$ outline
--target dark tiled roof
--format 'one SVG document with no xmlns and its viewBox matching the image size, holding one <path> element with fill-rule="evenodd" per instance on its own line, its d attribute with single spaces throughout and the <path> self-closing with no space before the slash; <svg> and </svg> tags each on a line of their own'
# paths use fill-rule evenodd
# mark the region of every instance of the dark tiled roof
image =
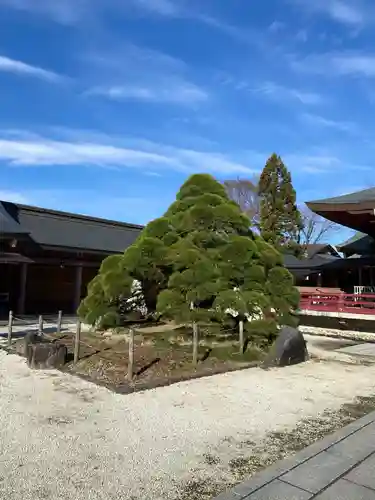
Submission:
<svg viewBox="0 0 375 500">
<path fill-rule="evenodd" d="M 31 263 L 34 261 L 33 260 L 29 258 L 18 253 L 11 253 L 1 252 L 0 255 L 0 263 L 7 263 L 5 264 L 14 263 Z"/>
<path fill-rule="evenodd" d="M 360 255 L 373 254 L 375 250 L 375 241 L 372 237 L 359 232 L 351 238 L 342 244 L 338 246 L 339 250 L 345 252 L 349 252 L 356 253 Z"/>
<path fill-rule="evenodd" d="M 0 205 L 15 224 L 20 226 L 24 232 L 28 233 L 33 241 L 42 246 L 62 247 L 80 250 L 88 250 L 106 253 L 115 253 L 122 252 L 135 241 L 143 228 L 141 226 L 74 214 L 0 201 Z"/>
<path fill-rule="evenodd" d="M 315 200 L 308 203 L 315 204 L 344 204 L 359 203 L 369 201 L 375 201 L 375 188 L 370 188 L 364 190 L 344 195 L 325 199 Z"/>
<path fill-rule="evenodd" d="M 328 255 L 331 254 L 335 254 L 338 256 L 336 251 L 330 244 L 324 243 L 317 243 L 313 244 L 309 244 L 306 246 L 307 258 L 311 258 L 318 254 L 324 254 Z"/>
<path fill-rule="evenodd" d="M 0 202 L 0 234 L 16 235 L 23 234 L 26 232 L 20 225 L 7 211 L 4 206 L 2 202 Z"/>
<path fill-rule="evenodd" d="M 338 248 L 343 248 L 348 245 L 350 245 L 355 242 L 367 236 L 363 233 L 358 231 L 354 235 L 338 246 Z"/>
<path fill-rule="evenodd" d="M 311 258 L 300 259 L 292 255 L 284 255 L 284 264 L 289 270 L 306 269 L 313 271 L 319 269 L 324 266 L 341 259 L 342 258 L 329 255 L 321 255 L 317 254 Z"/>
</svg>

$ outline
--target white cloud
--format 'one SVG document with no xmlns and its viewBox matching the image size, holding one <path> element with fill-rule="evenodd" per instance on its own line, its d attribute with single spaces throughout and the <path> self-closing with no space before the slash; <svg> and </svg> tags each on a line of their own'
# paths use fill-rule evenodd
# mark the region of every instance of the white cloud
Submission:
<svg viewBox="0 0 375 500">
<path fill-rule="evenodd" d="M 371 77 L 375 77 L 375 55 L 357 54 L 358 55 L 344 54 L 338 54 L 332 58 L 332 62 L 339 72 L 344 75 L 357 74 L 366 76 Z"/>
<path fill-rule="evenodd" d="M 224 174 L 242 173 L 247 174 L 252 173 L 253 169 L 239 161 L 233 160 L 217 151 L 198 151 L 180 148 L 168 145 L 155 143 L 141 139 L 114 139 L 111 144 L 110 137 L 104 136 L 103 141 L 99 141 L 100 135 L 92 135 L 96 140 L 89 141 L 89 133 L 84 133 L 82 138 L 77 133 L 77 139 L 73 140 L 74 132 L 71 133 L 71 140 L 31 135 L 23 132 L 17 137 L 14 131 L 11 135 L 5 131 L 0 133 L 0 160 L 10 165 L 17 166 L 92 166 L 110 168 L 140 168 L 144 171 L 149 170 L 153 172 L 157 169 L 166 169 L 190 173 L 203 171 Z"/>
<path fill-rule="evenodd" d="M 168 197 L 161 199 L 160 197 L 150 198 L 139 197 L 117 192 L 109 187 L 99 192 L 91 189 L 73 188 L 69 189 L 47 188 L 42 189 L 28 188 L 21 189 L 20 192 L 8 191 L 0 191 L 0 200 L 15 203 L 36 206 L 50 209 L 115 220 L 122 220 L 128 222 L 139 224 L 144 224 L 163 213 L 167 207 L 168 203 Z"/>
<path fill-rule="evenodd" d="M 160 15 L 167 16 L 179 16 L 181 11 L 181 7 L 178 0 L 130 0 L 130 4 L 134 5 L 134 6 Z"/>
<path fill-rule="evenodd" d="M 185 62 L 162 52 L 128 44 L 115 51 L 108 50 L 108 54 L 88 54 L 84 60 L 88 67 L 88 71 L 91 75 L 91 84 L 85 94 L 102 96 L 115 100 L 133 100 L 187 105 L 206 101 L 209 97 L 208 92 L 191 81 L 189 77 L 189 68 Z"/>
<path fill-rule="evenodd" d="M 186 82 L 170 81 L 166 80 L 164 84 L 159 84 L 155 86 L 147 85 L 140 86 L 124 85 L 110 87 L 106 88 L 100 87 L 91 89 L 87 94 L 94 95 L 101 95 L 114 100 L 134 100 L 152 102 L 188 105 L 199 102 L 206 101 L 209 97 L 207 92 L 193 84 Z"/>
<path fill-rule="evenodd" d="M 375 54 L 371 54 L 355 52 L 342 51 L 311 55 L 303 59 L 297 59 L 295 56 L 290 58 L 291 67 L 295 70 L 307 73 L 317 74 L 328 77 L 333 76 L 352 76 L 375 77 Z"/>
<path fill-rule="evenodd" d="M 313 114 L 308 113 L 304 113 L 300 116 L 302 120 L 316 126 L 329 128 L 336 129 L 340 131 L 351 133 L 355 133 L 359 130 L 356 124 L 352 122 L 340 121 L 331 119 L 321 116 Z"/>
<path fill-rule="evenodd" d="M 337 0 L 332 0 L 328 1 L 320 2 L 322 3 L 317 2 L 318 7 L 320 5 L 323 11 L 327 12 L 333 19 L 342 23 L 352 25 L 358 25 L 364 23 L 365 19 L 365 13 L 358 4 L 356 6 L 354 3 Z"/>
<path fill-rule="evenodd" d="M 273 82 L 264 82 L 263 84 L 255 88 L 254 91 L 266 97 L 280 101 L 289 100 L 294 100 L 306 105 L 315 105 L 320 104 L 325 101 L 320 94 L 313 92 L 306 91 L 282 86 L 277 84 Z"/>
<path fill-rule="evenodd" d="M 283 30 L 286 26 L 284 23 L 279 21 L 275 20 L 268 26 L 268 31 L 272 33 L 278 33 Z"/>
<path fill-rule="evenodd" d="M 369 0 L 316 0 L 312 1 L 300 0 L 289 0 L 293 3 L 296 4 L 305 11 L 314 14 L 319 14 L 328 17 L 334 21 L 351 27 L 361 27 L 374 20 L 374 9 Z"/>
<path fill-rule="evenodd" d="M 327 154 L 288 154 L 290 155 L 285 155 L 284 160 L 286 165 L 293 170 L 298 171 L 303 171 L 309 173 L 314 173 L 318 174 L 328 172 L 332 172 L 332 170 L 342 166 L 342 163 L 338 157 Z"/>
<path fill-rule="evenodd" d="M 85 16 L 89 15 L 91 10 L 99 4 L 96 0 L 0 0 L 0 6 L 6 7 L 35 14 L 46 16 L 56 22 L 68 25 L 74 24 Z"/>
<path fill-rule="evenodd" d="M 22 204 L 28 204 L 29 202 L 29 198 L 22 193 L 14 191 L 8 190 L 0 190 L 0 200 L 5 201 Z"/>
<path fill-rule="evenodd" d="M 60 82 L 64 80 L 64 78 L 56 73 L 36 66 L 30 65 L 24 62 L 6 57 L 0 55 L 0 72 L 6 72 L 25 76 L 29 76 L 38 78 L 46 81 L 53 82 Z"/>
</svg>

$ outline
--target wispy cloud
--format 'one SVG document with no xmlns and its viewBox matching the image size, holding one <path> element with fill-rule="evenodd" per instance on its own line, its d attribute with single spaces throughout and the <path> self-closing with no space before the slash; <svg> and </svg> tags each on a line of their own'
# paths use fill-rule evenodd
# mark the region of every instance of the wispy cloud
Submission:
<svg viewBox="0 0 375 500">
<path fill-rule="evenodd" d="M 305 11 L 310 13 L 324 15 L 332 20 L 351 27 L 360 27 L 374 20 L 374 16 L 375 12 L 374 7 L 368 0 L 316 0 L 312 1 L 298 0 L 289 0 Z"/>
<path fill-rule="evenodd" d="M 293 154 L 285 155 L 284 160 L 288 167 L 295 171 L 320 174 L 323 173 L 332 172 L 333 169 L 337 168 L 342 165 L 341 161 L 338 157 L 328 154 L 322 153 L 324 154 Z"/>
<path fill-rule="evenodd" d="M 156 85 L 149 84 L 145 84 L 141 86 L 131 85 L 125 85 L 105 87 L 98 87 L 90 90 L 86 95 L 99 95 L 107 97 L 114 100 L 134 100 L 161 103 L 166 103 L 188 105 L 205 101 L 209 98 L 208 93 L 204 90 L 193 84 L 187 82 L 166 79 L 164 82 L 160 82 Z"/>
<path fill-rule="evenodd" d="M 133 100 L 160 103 L 164 103 L 187 105 L 204 102 L 209 98 L 208 92 L 193 82 L 189 77 L 190 70 L 186 63 L 161 52 L 131 45 L 123 46 L 121 51 L 108 54 L 92 54 L 87 56 L 86 61 L 91 67 L 94 84 L 86 91 L 86 95 L 93 95 L 102 96 L 115 100 Z"/>
<path fill-rule="evenodd" d="M 90 11 L 99 6 L 98 2 L 94 0 L 14 0 L 0 0 L 0 8 L 5 7 L 40 15 L 47 17 L 58 23 L 69 25 L 75 24 L 84 17 L 90 15 Z M 110 4 L 113 0 L 109 0 Z"/>
<path fill-rule="evenodd" d="M 14 131 L 10 134 L 3 130 L 0 134 L 0 160 L 14 166 L 78 166 L 130 168 L 140 168 L 154 172 L 158 169 L 176 170 L 188 173 L 203 171 L 215 172 L 219 174 L 252 173 L 252 168 L 217 151 L 198 151 L 190 149 L 179 148 L 169 145 L 150 142 L 142 139 L 113 139 L 105 135 L 102 141 L 98 142 L 99 136 L 93 135 L 93 140 L 89 141 L 89 133 L 84 134 L 84 140 L 78 135 L 76 140 L 67 140 L 35 135 L 21 132 L 18 137 Z"/>
<path fill-rule="evenodd" d="M 315 126 L 329 128 L 338 130 L 344 132 L 350 133 L 354 133 L 358 132 L 358 127 L 356 123 L 330 119 L 322 116 L 309 113 L 304 113 L 299 117 L 305 122 L 307 122 Z"/>
<path fill-rule="evenodd" d="M 272 33 L 278 33 L 283 30 L 284 30 L 286 26 L 285 23 L 275 20 L 268 26 L 268 31 Z"/>
<path fill-rule="evenodd" d="M 251 90 L 267 98 L 279 101 L 288 101 L 292 100 L 297 101 L 305 105 L 316 105 L 320 104 L 324 102 L 324 98 L 319 94 L 315 92 L 311 92 L 283 86 L 277 84 L 273 82 L 265 82 Z"/>
<path fill-rule="evenodd" d="M 183 12 L 181 2 L 178 0 L 128 0 L 130 4 L 141 9 L 154 13 L 165 16 L 178 16 Z"/>
<path fill-rule="evenodd" d="M 8 190 L 0 190 L 0 200 L 5 201 L 9 201 L 14 203 L 27 204 L 28 204 L 30 200 L 29 199 L 26 195 L 20 192 Z"/>
<path fill-rule="evenodd" d="M 344 51 L 339 52 L 334 52 L 311 55 L 304 58 L 298 58 L 295 56 L 290 57 L 290 63 L 292 68 L 297 71 L 301 71 L 305 73 L 310 73 L 317 74 L 328 77 L 333 76 L 354 76 L 375 77 L 375 54 L 367 53 Z"/>
<path fill-rule="evenodd" d="M 100 192 L 91 189 L 77 188 L 66 189 L 50 188 L 38 189 L 25 187 L 18 191 L 6 190 L 0 190 L 0 200 L 9 202 L 43 207 L 44 208 L 59 210 L 86 215 L 118 220 L 122 220 L 138 224 L 143 224 L 163 213 L 168 205 L 168 197 L 163 199 L 159 197 L 151 198 L 148 194 L 147 198 L 140 196 L 128 195 L 123 192 L 119 192 L 109 188 Z"/>
<path fill-rule="evenodd" d="M 0 72 L 12 73 L 17 75 L 33 77 L 41 79 L 46 81 L 55 83 L 62 82 L 65 78 L 52 71 L 47 70 L 36 66 L 31 65 L 21 61 L 9 58 L 5 56 L 0 56 Z"/>
</svg>

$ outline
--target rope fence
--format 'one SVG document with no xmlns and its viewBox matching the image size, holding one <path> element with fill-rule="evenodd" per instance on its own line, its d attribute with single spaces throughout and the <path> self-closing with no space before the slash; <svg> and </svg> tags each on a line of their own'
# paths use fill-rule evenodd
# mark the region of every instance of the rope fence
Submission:
<svg viewBox="0 0 375 500">
<path fill-rule="evenodd" d="M 96 355 L 101 355 L 97 348 L 81 341 L 82 325 L 80 319 L 76 319 L 75 330 L 73 333 L 71 330 L 63 331 L 63 315 L 61 310 L 58 313 L 56 321 L 52 321 L 40 314 L 37 320 L 24 319 L 16 316 L 10 310 L 8 321 L 7 344 L 7 348 L 10 349 L 16 334 L 15 328 L 22 326 L 28 327 L 21 331 L 26 334 L 35 330 L 39 336 L 51 341 L 55 342 L 69 335 L 73 335 L 73 364 L 76 365 L 80 359 L 80 349 L 81 345 L 94 350 Z M 130 382 L 134 377 L 135 339 L 135 334 L 141 332 L 132 327 L 124 334 L 125 340 L 128 345 L 128 354 L 127 377 Z M 192 322 L 192 328 L 193 332 L 192 339 L 192 365 L 196 368 L 199 362 L 200 327 L 198 323 Z M 244 325 L 243 321 L 239 321 L 238 333 L 239 353 L 243 355 L 245 346 L 244 331 Z M 52 335 L 52 332 L 45 332 L 46 327 L 52 328 L 54 335 L 60 335 L 59 339 Z M 221 332 L 223 334 L 229 333 L 233 334 L 234 329 L 229 329 Z M 73 326 L 71 322 L 68 325 Z M 100 356 L 106 359 L 106 356 Z"/>
</svg>

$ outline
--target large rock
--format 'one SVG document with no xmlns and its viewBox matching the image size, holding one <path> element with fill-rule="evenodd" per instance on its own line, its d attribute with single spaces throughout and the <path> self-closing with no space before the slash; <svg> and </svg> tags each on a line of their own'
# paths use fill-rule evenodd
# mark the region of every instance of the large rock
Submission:
<svg viewBox="0 0 375 500">
<path fill-rule="evenodd" d="M 28 332 L 24 339 L 19 353 L 23 355 L 27 358 L 27 363 L 30 368 L 39 369 L 61 368 L 67 362 L 67 350 L 66 346 L 57 342 L 53 343 L 49 342 L 35 332 Z"/>
<path fill-rule="evenodd" d="M 63 367 L 67 359 L 67 347 L 64 345 L 56 343 L 33 343 L 28 345 L 27 356 L 27 363 L 30 368 L 37 369 L 44 369 L 59 368 Z"/>
<path fill-rule="evenodd" d="M 287 326 L 282 328 L 263 365 L 264 368 L 275 367 L 282 367 L 296 364 L 304 362 L 308 360 L 308 353 L 305 340 L 302 334 L 298 329 Z"/>
</svg>

